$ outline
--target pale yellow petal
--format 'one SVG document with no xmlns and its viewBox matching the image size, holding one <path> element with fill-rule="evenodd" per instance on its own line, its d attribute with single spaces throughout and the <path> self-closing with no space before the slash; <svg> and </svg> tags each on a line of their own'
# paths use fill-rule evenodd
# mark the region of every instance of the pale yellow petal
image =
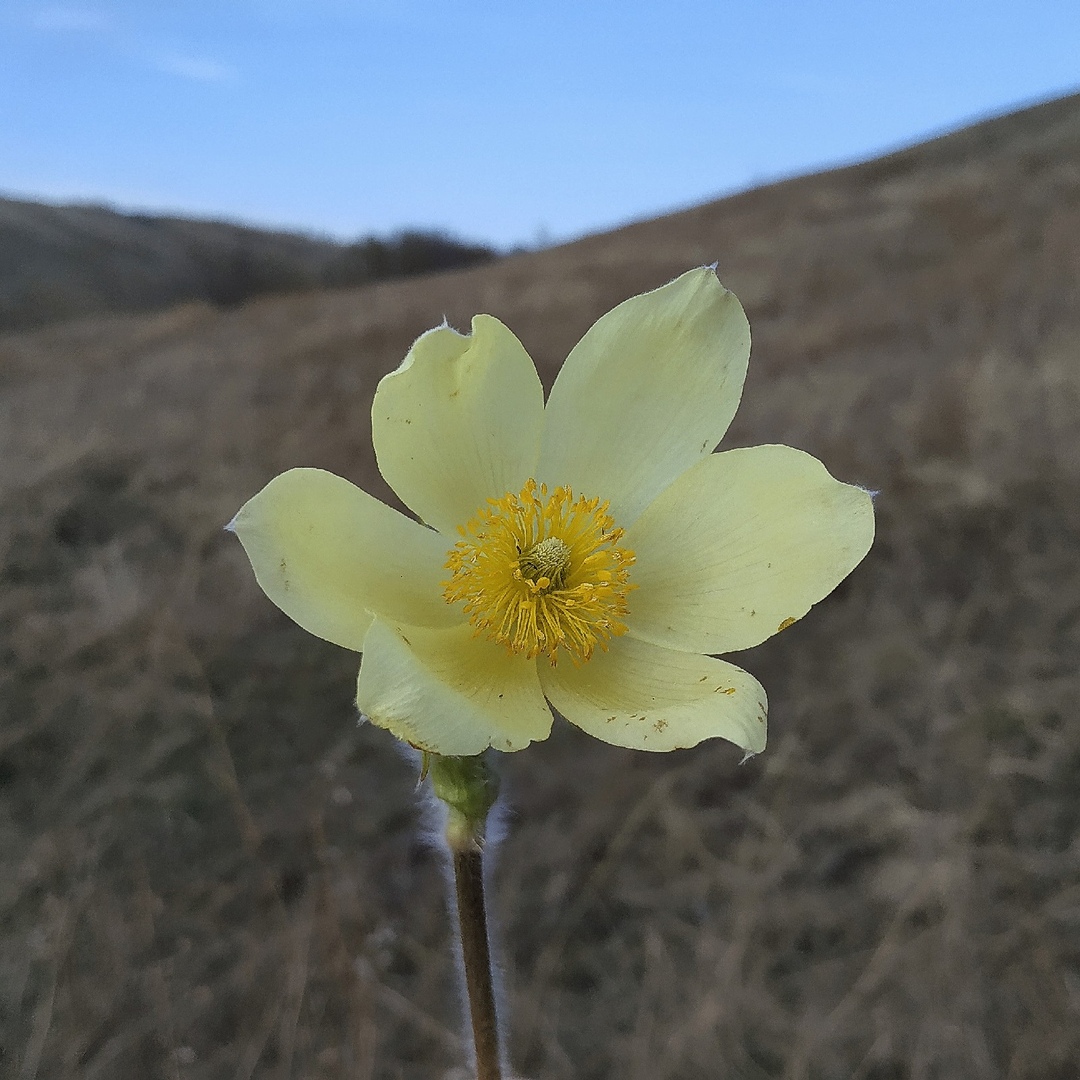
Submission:
<svg viewBox="0 0 1080 1080">
<path fill-rule="evenodd" d="M 627 300 L 602 317 L 571 352 L 554 385 L 546 409 L 539 478 L 551 485 L 570 485 L 576 493 L 608 500 L 617 523 L 626 528 L 677 475 L 713 450 L 730 424 L 740 400 L 750 348 L 749 326 L 738 300 L 719 283 L 712 269 L 702 268 L 688 272 L 662 288 Z"/>
<path fill-rule="evenodd" d="M 836 481 L 815 457 L 787 446 L 767 445 L 715 454 L 697 464 L 660 495 L 627 533 L 624 543 L 636 554 L 628 624 L 630 634 L 658 644 L 693 652 L 720 653 L 754 646 L 806 614 L 810 607 L 830 593 L 866 555 L 874 536 L 873 500 L 865 490 Z"/>
<path fill-rule="evenodd" d="M 445 755 L 466 756 L 478 754 L 490 746 L 503 751 L 518 750 L 549 735 L 552 717 L 541 690 L 535 662 L 507 652 L 502 646 L 474 637 L 470 626 L 438 631 L 413 627 L 394 627 L 376 618 L 366 638 L 357 694 L 358 707 L 372 722 L 418 748 Z"/>
<path fill-rule="evenodd" d="M 670 650 L 627 637 L 612 640 L 608 653 L 598 652 L 580 667 L 561 663 L 556 667 L 540 664 L 540 678 L 550 702 L 567 720 L 604 742 L 643 750 L 664 751 L 693 746 L 708 738 L 724 738 L 750 753 L 760 753 L 766 745 L 767 698 L 761 685 L 744 670 L 715 658 Z"/>
<path fill-rule="evenodd" d="M 401 500 L 426 523 L 450 535 L 490 499 L 518 491 L 536 469 L 543 416 L 543 389 L 532 361 L 516 337 L 497 319 L 481 314 L 472 320 L 472 334 L 466 337 L 447 327 L 431 330 L 416 341 L 400 368 L 379 381 L 372 408 L 373 441 L 380 471 Z"/>
<path fill-rule="evenodd" d="M 269 598 L 298 624 L 319 637 L 360 652 L 374 612 L 399 620 L 434 626 L 449 626 L 461 622 L 462 616 L 442 599 L 441 590 L 448 540 L 400 514 L 342 478 L 322 470 L 302 468 L 280 474 L 242 507 L 232 524 L 249 557 L 258 582 Z"/>
</svg>

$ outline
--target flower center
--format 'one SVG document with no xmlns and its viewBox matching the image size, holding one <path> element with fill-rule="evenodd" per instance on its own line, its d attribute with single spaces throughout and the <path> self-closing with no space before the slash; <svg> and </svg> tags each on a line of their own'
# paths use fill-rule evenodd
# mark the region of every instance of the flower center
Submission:
<svg viewBox="0 0 1080 1080">
<path fill-rule="evenodd" d="M 548 488 L 530 479 L 519 494 L 508 493 L 482 507 L 473 519 L 458 530 L 462 537 L 448 554 L 446 565 L 453 576 L 443 584 L 446 602 L 464 601 L 464 610 L 478 633 L 532 659 L 543 653 L 555 664 L 560 650 L 565 650 L 576 665 L 588 660 L 597 646 L 606 651 L 608 639 L 626 633 L 627 595 L 635 587 L 627 581 L 634 552 L 617 546 L 624 533 L 607 513 L 609 503 L 574 495 L 569 487 Z"/>
<path fill-rule="evenodd" d="M 524 580 L 534 580 L 540 589 L 545 590 L 552 588 L 558 589 L 564 586 L 571 559 L 570 549 L 564 541 L 556 536 L 551 536 L 537 544 L 531 549 L 523 553 L 519 560 L 519 567 Z"/>
</svg>

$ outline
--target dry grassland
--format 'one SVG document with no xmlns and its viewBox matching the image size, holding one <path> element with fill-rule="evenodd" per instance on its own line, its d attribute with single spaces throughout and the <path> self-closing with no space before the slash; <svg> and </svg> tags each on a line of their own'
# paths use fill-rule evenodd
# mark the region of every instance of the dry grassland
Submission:
<svg viewBox="0 0 1080 1080">
<path fill-rule="evenodd" d="M 415 769 L 384 732 L 354 724 L 355 656 L 303 634 L 265 601 L 225 520 L 276 471 L 298 464 L 331 467 L 385 496 L 374 470 L 367 413 L 375 383 L 425 327 L 486 310 L 508 321 L 550 377 L 580 332 L 613 303 L 711 260 L 749 310 L 756 340 L 743 407 L 725 446 L 781 440 L 819 454 L 837 476 L 878 489 L 879 541 L 854 576 L 798 626 L 739 658 L 771 692 L 771 747 L 747 765 L 724 743 L 656 757 L 606 747 L 559 723 L 551 740 L 504 760 L 506 801 L 493 878 L 512 1061 L 532 1080 L 830 1080 L 1071 1080 L 1080 1071 L 1080 103 L 1074 97 L 849 170 L 794 181 L 557 249 L 433 279 L 262 301 L 223 314 L 201 306 L 0 338 L 0 1044 L 0 1075 L 26 1080 L 422 1080 L 456 1076 L 464 1057 L 441 874 L 413 788 Z"/>
</svg>

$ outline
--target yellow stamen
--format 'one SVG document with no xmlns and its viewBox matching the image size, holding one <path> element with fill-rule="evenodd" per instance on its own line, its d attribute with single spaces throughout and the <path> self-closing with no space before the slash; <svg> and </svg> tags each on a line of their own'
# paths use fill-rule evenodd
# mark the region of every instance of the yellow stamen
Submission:
<svg viewBox="0 0 1080 1080">
<path fill-rule="evenodd" d="M 453 575 L 443 585 L 446 602 L 464 601 L 464 610 L 478 633 L 532 659 L 543 653 L 555 664 L 562 648 L 576 665 L 588 660 L 597 646 L 606 651 L 608 639 L 626 633 L 627 595 L 635 587 L 627 581 L 634 552 L 617 546 L 624 533 L 607 513 L 609 503 L 574 496 L 569 487 L 548 488 L 529 479 L 519 495 L 510 493 L 488 502 L 467 525 L 458 528 L 462 538 L 448 554 L 446 565 Z"/>
</svg>

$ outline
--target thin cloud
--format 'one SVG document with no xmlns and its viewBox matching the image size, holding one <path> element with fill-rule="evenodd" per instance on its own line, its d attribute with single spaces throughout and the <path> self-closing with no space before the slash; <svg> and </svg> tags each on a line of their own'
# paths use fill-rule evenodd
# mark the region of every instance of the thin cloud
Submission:
<svg viewBox="0 0 1080 1080">
<path fill-rule="evenodd" d="M 208 83 L 229 83 L 237 81 L 238 73 L 235 68 L 204 58 L 178 55 L 157 58 L 153 63 L 160 71 L 194 81 Z"/>
<path fill-rule="evenodd" d="M 194 82 L 209 84 L 230 84 L 238 81 L 239 74 L 236 68 L 209 58 L 182 52 L 166 51 L 146 40 L 145 36 L 114 23 L 103 12 L 81 7 L 54 5 L 38 9 L 30 17 L 30 23 L 36 30 L 54 34 L 93 33 L 98 45 L 115 58 L 123 58 L 160 72 Z"/>
<path fill-rule="evenodd" d="M 35 12 L 31 17 L 31 25 L 37 30 L 55 33 L 64 33 L 98 31 L 105 29 L 108 21 L 103 13 L 89 9 L 66 7 L 47 7 Z"/>
</svg>

